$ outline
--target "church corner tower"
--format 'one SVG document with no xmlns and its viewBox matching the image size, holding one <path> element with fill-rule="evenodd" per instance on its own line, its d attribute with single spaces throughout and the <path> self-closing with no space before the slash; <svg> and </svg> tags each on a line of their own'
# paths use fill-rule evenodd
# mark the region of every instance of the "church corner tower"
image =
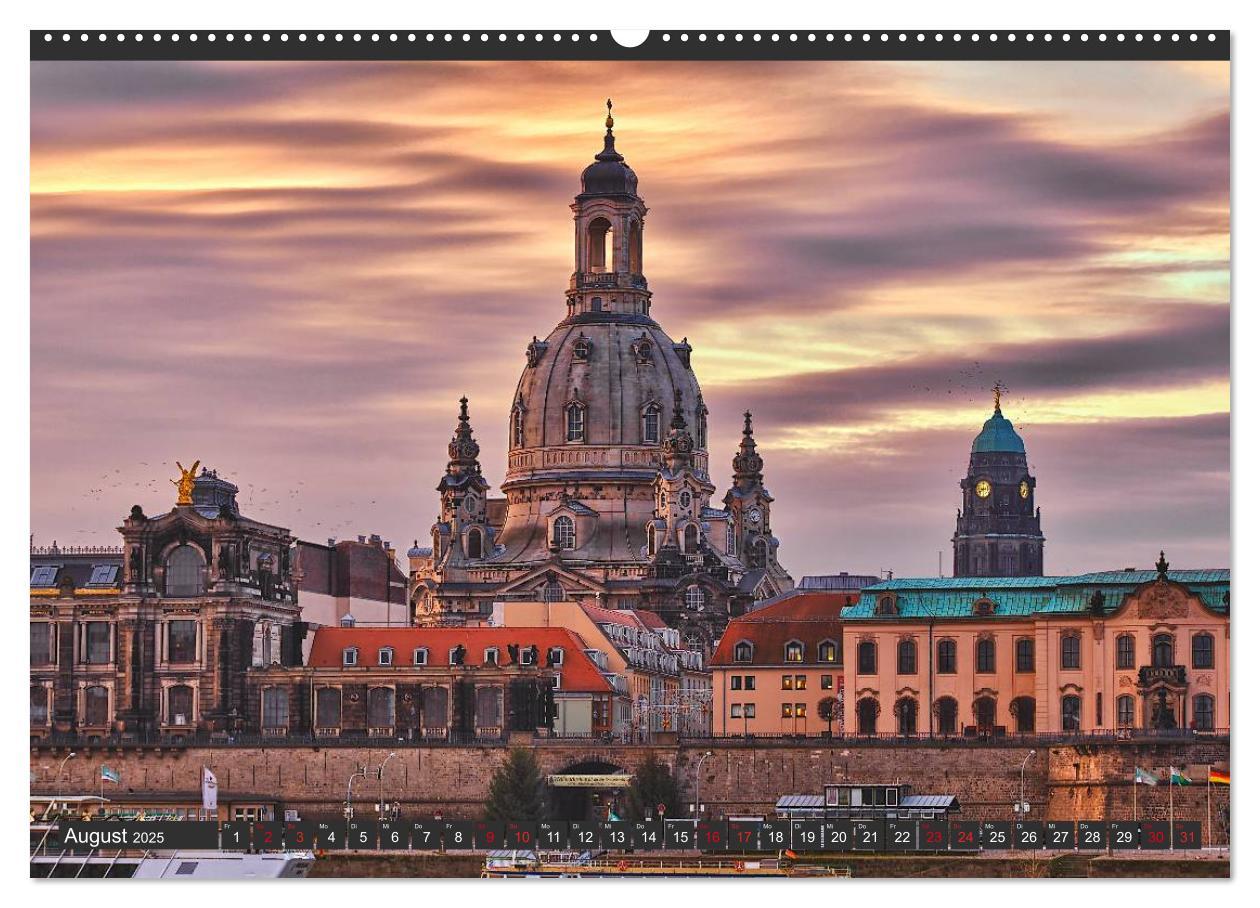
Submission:
<svg viewBox="0 0 1260 908">
<path fill-rule="evenodd" d="M 420 624 L 486 622 L 496 602 L 594 600 L 606 607 L 657 610 L 697 650 L 713 645 L 731 614 L 739 614 L 756 600 L 789 590 L 792 580 L 778 567 L 768 519 L 770 497 L 761 486 L 760 463 L 748 427 L 746 434 L 755 466 L 738 496 L 739 514 L 711 504 L 715 489 L 709 474 L 708 412 L 693 367 L 693 344 L 672 339 L 653 316 L 654 301 L 644 273 L 644 226 L 648 208 L 639 194 L 639 179 L 617 147 L 610 100 L 600 150 L 581 173 L 579 191 L 570 205 L 574 227 L 573 266 L 559 323 L 546 335 L 536 335 L 525 345 L 522 371 L 508 407 L 507 467 L 499 498 L 489 498 L 464 404 L 450 450 L 450 462 L 438 488 L 441 499 L 431 558 L 421 549 L 413 562 L 411 597 Z"/>
<path fill-rule="evenodd" d="M 1042 576 L 1044 539 L 1040 524 L 1040 511 L 1035 502 L 1036 479 L 1030 475 L 1023 441 L 1003 413 L 1000 406 L 1001 388 L 995 385 L 993 414 L 973 441 L 967 475 L 961 481 L 962 503 L 953 540 L 955 577 L 1009 576 Z"/>
</svg>

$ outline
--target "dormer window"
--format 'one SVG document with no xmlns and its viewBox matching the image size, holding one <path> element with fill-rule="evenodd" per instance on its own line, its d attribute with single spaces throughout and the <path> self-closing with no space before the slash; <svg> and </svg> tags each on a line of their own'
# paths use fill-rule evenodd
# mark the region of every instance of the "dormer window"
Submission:
<svg viewBox="0 0 1260 908">
<path fill-rule="evenodd" d="M 119 569 L 119 565 L 106 564 L 102 565 L 94 565 L 88 582 L 88 586 L 110 586 L 116 582 Z"/>
<path fill-rule="evenodd" d="M 413 664 L 419 666 L 424 666 L 428 664 L 428 649 L 423 647 L 417 648 L 413 651 Z"/>
<path fill-rule="evenodd" d="M 575 523 L 572 517 L 565 515 L 561 515 L 554 519 L 552 536 L 555 547 L 562 550 L 572 550 L 576 548 L 576 530 Z"/>
<path fill-rule="evenodd" d="M 496 648 L 488 648 L 484 650 L 483 659 L 483 664 L 487 665 L 496 666 L 499 664 L 499 650 Z"/>
<path fill-rule="evenodd" d="M 564 649 L 561 647 L 551 647 L 548 651 L 548 665 L 553 666 L 559 666 L 563 665 L 564 659 Z"/>
<path fill-rule="evenodd" d="M 794 640 L 788 642 L 785 647 L 785 662 L 804 662 L 804 646 L 802 642 Z"/>
<path fill-rule="evenodd" d="M 885 615 L 894 616 L 898 614 L 895 596 L 890 594 L 880 596 L 877 601 L 876 610 L 876 615 Z"/>
<path fill-rule="evenodd" d="M 32 572 L 30 582 L 30 586 L 35 587 L 49 587 L 54 586 L 59 566 L 37 566 Z"/>
<path fill-rule="evenodd" d="M 996 610 L 996 605 L 992 600 L 985 597 L 981 597 L 973 602 L 972 613 L 977 616 L 989 616 L 994 614 Z"/>
<path fill-rule="evenodd" d="M 837 662 L 838 656 L 838 647 L 835 641 L 827 640 L 820 643 L 818 649 L 818 656 L 819 662 L 828 663 L 833 663 Z"/>
<path fill-rule="evenodd" d="M 754 650 L 753 643 L 746 641 L 739 641 L 734 648 L 734 661 L 740 663 L 751 663 L 753 660 Z"/>
<path fill-rule="evenodd" d="M 342 656 L 343 666 L 350 667 L 357 666 L 358 662 L 358 650 L 354 647 L 348 647 L 343 649 Z"/>
<path fill-rule="evenodd" d="M 383 666 L 392 666 L 394 653 L 392 648 L 388 647 L 383 647 L 378 652 L 378 665 Z"/>
<path fill-rule="evenodd" d="M 519 654 L 519 664 L 522 666 L 531 666 L 536 664 L 536 651 L 531 647 L 521 647 Z"/>
</svg>

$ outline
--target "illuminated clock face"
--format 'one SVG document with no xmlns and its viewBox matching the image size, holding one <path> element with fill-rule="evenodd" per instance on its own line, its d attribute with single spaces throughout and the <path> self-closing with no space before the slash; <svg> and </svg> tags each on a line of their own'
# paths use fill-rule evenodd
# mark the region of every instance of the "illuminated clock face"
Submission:
<svg viewBox="0 0 1260 908">
<path fill-rule="evenodd" d="M 992 489 L 990 482 L 988 480 L 982 479 L 975 485 L 975 492 L 978 497 L 982 499 L 986 499 L 990 496 Z"/>
<path fill-rule="evenodd" d="M 750 523 L 755 525 L 760 523 L 762 516 L 761 512 L 759 508 L 754 507 L 748 511 L 747 518 Z"/>
<path fill-rule="evenodd" d="M 1019 494 L 1022 499 L 1027 499 L 1030 494 L 1030 487 L 1028 481 L 1021 481 L 1019 488 Z"/>
</svg>

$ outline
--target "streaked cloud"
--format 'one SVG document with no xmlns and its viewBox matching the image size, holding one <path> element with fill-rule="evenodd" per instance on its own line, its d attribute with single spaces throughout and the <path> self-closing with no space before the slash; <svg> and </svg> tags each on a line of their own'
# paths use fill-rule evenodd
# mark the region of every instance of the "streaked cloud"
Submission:
<svg viewBox="0 0 1260 908">
<path fill-rule="evenodd" d="M 638 173 L 649 206 L 645 264 L 662 326 L 695 345 L 694 364 L 713 412 L 714 463 L 734 452 L 742 409 L 755 410 L 786 564 L 798 574 L 826 570 L 929 572 L 947 540 L 970 439 L 988 413 L 988 386 L 1001 379 L 1037 472 L 1053 572 L 1138 563 L 1155 544 L 1184 566 L 1226 563 L 1229 550 L 1229 70 L 1225 64 L 686 64 L 38 63 L 32 67 L 32 530 L 41 541 L 103 542 L 130 505 L 168 506 L 170 463 L 195 455 L 240 482 L 251 512 L 313 538 L 376 531 L 399 543 L 427 535 L 458 396 L 468 393 L 489 479 L 504 470 L 506 415 L 527 340 L 560 319 L 572 255 L 571 200 L 580 170 L 599 148 L 605 95 L 616 99 L 618 145 Z"/>
</svg>

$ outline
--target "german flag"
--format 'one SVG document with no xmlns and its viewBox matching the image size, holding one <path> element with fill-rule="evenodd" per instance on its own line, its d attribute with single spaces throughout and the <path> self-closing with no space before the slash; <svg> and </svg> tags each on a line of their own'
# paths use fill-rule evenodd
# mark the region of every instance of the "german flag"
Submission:
<svg viewBox="0 0 1260 908">
<path fill-rule="evenodd" d="M 1208 780 L 1209 784 L 1230 785 L 1230 773 L 1214 769 L 1211 769 L 1208 776 Z"/>
</svg>

